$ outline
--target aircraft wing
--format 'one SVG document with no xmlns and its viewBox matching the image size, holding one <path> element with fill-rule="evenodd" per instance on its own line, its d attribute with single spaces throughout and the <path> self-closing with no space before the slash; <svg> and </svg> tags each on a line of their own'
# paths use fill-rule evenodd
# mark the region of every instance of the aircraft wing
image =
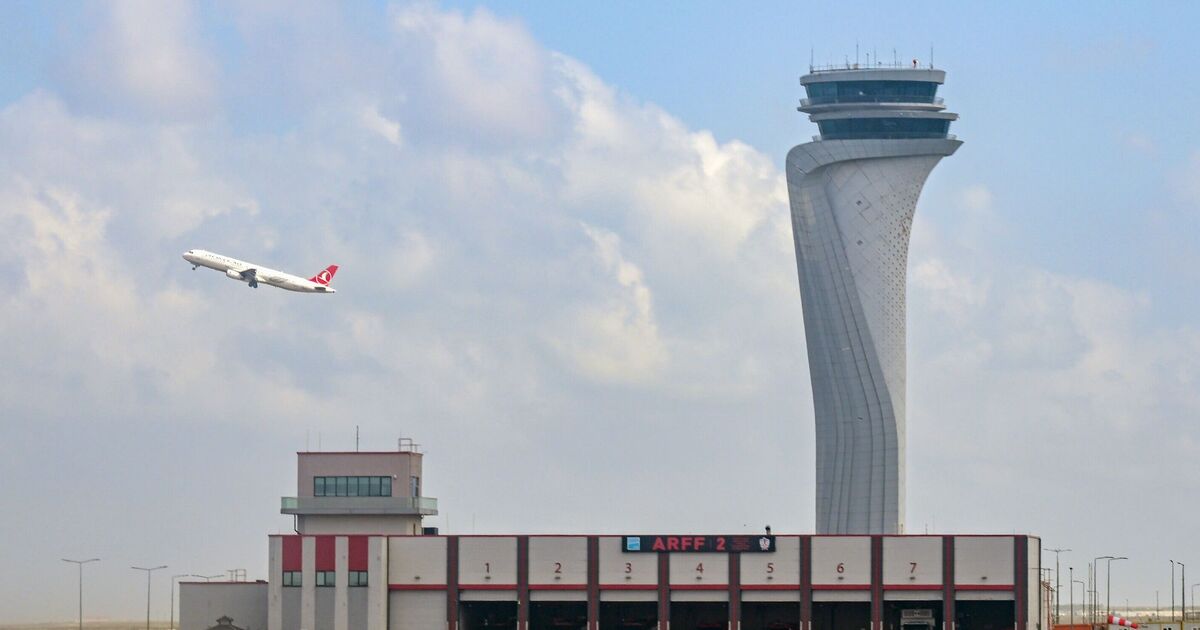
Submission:
<svg viewBox="0 0 1200 630">
<path fill-rule="evenodd" d="M 251 288 L 257 288 L 258 284 L 257 279 L 257 270 L 254 268 L 250 268 L 240 272 L 241 277 L 246 280 Z"/>
</svg>

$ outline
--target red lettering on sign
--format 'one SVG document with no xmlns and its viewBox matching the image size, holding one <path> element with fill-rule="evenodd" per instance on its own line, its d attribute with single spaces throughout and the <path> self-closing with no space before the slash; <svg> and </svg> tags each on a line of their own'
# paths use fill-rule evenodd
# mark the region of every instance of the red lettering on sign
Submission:
<svg viewBox="0 0 1200 630">
<path fill-rule="evenodd" d="M 679 551 L 679 539 L 676 537 L 669 537 L 667 540 L 667 551 Z"/>
<path fill-rule="evenodd" d="M 726 541 L 725 537 L 717 537 L 717 551 L 726 551 Z"/>
<path fill-rule="evenodd" d="M 666 547 L 664 546 L 663 541 L 661 537 L 656 537 L 652 546 L 653 551 L 666 551 Z"/>
<path fill-rule="evenodd" d="M 705 548 L 706 542 L 705 538 L 701 536 L 698 536 L 693 538 L 693 548 L 697 550 L 701 550 Z"/>
</svg>

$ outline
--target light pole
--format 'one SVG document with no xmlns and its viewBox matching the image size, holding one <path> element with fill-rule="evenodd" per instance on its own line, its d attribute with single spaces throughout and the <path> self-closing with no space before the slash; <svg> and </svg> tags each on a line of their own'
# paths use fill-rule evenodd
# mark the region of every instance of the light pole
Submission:
<svg viewBox="0 0 1200 630">
<path fill-rule="evenodd" d="M 80 560 L 62 559 L 64 562 L 73 563 L 78 565 L 78 579 L 79 601 L 79 629 L 82 630 L 82 619 L 83 615 L 82 596 L 83 591 L 82 586 L 82 569 L 84 564 L 86 564 L 99 561 L 99 558 L 91 558 L 93 559 Z"/>
<path fill-rule="evenodd" d="M 1181 570 L 1180 592 L 1181 596 L 1181 630 L 1186 620 L 1186 594 L 1185 590 L 1186 586 L 1186 567 L 1184 563 L 1180 562 L 1179 563 Z"/>
<path fill-rule="evenodd" d="M 1113 557 L 1108 559 L 1107 566 L 1106 586 L 1107 590 L 1106 599 L 1106 604 L 1107 614 L 1112 614 L 1111 601 L 1111 564 L 1113 561 L 1129 559 L 1126 557 Z"/>
<path fill-rule="evenodd" d="M 1090 566 L 1091 568 L 1089 579 L 1091 580 L 1092 586 L 1091 595 L 1092 593 L 1092 606 L 1091 610 L 1090 623 L 1095 624 L 1097 620 L 1098 598 L 1098 561 L 1102 559 L 1110 559 L 1114 557 L 1110 556 L 1101 556 L 1095 558 Z"/>
<path fill-rule="evenodd" d="M 1077 583 L 1084 589 L 1085 599 L 1086 601 L 1086 583 L 1082 580 L 1074 580 L 1072 577 L 1071 603 L 1072 601 L 1071 616 L 1071 620 L 1072 630 L 1074 630 L 1074 620 L 1073 597 L 1073 585 Z"/>
<path fill-rule="evenodd" d="M 178 574 L 171 576 L 171 599 L 170 630 L 175 630 L 174 620 L 175 588 L 176 580 L 185 577 L 190 577 L 190 574 Z"/>
<path fill-rule="evenodd" d="M 1195 590 L 1196 586 L 1200 586 L 1200 583 L 1196 583 L 1191 586 L 1191 598 L 1192 602 L 1193 614 L 1195 611 Z"/>
<path fill-rule="evenodd" d="M 1060 595 L 1059 591 L 1061 586 L 1059 556 L 1060 552 L 1070 552 L 1072 549 L 1058 548 L 1053 549 L 1044 549 L 1047 551 L 1054 552 L 1056 556 L 1055 573 L 1054 608 L 1054 622 L 1057 626 L 1060 620 Z"/>
<path fill-rule="evenodd" d="M 150 588 L 151 584 L 151 576 L 154 571 L 167 568 L 167 565 L 158 566 L 149 568 L 137 567 L 131 567 L 132 569 L 146 572 L 147 578 L 147 606 L 146 629 L 150 630 L 150 612 L 151 592 Z"/>
<path fill-rule="evenodd" d="M 202 575 L 192 574 L 191 576 L 199 579 L 203 579 L 208 582 L 215 578 L 224 577 L 224 574 L 220 574 L 208 576 Z"/>
</svg>

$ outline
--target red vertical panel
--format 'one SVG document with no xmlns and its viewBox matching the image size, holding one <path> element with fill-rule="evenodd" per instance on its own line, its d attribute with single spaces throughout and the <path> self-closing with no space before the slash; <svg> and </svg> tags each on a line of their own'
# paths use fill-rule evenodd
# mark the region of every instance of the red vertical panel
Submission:
<svg viewBox="0 0 1200 630">
<path fill-rule="evenodd" d="M 875 534 L 871 539 L 871 615 L 872 627 L 883 630 L 883 537 Z"/>
<path fill-rule="evenodd" d="M 348 542 L 348 570 L 353 571 L 368 571 L 369 563 L 369 544 L 367 536 L 350 536 Z M 377 579 L 376 576 L 368 576 L 369 580 Z"/>
<path fill-rule="evenodd" d="M 282 536 L 282 570 L 285 572 L 302 571 L 302 541 L 303 537 L 298 535 Z"/>
<path fill-rule="evenodd" d="M 336 571 L 335 536 L 316 536 L 315 549 L 315 571 Z"/>
<path fill-rule="evenodd" d="M 806 535 L 800 538 L 800 580 L 801 584 L 800 597 L 800 614 L 801 630 L 807 630 L 812 620 L 813 597 L 811 557 L 812 543 L 812 536 Z"/>
<path fill-rule="evenodd" d="M 528 560 L 529 536 L 518 536 L 517 541 L 517 586 L 518 608 L 518 628 L 527 628 L 529 615 L 529 589 Z"/>
<path fill-rule="evenodd" d="M 1016 556 L 1014 560 L 1015 574 L 1013 583 L 1015 591 L 1014 596 L 1016 604 L 1016 630 L 1026 630 L 1029 604 L 1028 599 L 1028 582 L 1030 569 L 1028 565 L 1028 554 L 1027 550 L 1028 538 L 1024 536 L 1015 537 L 1014 552 Z M 1040 575 L 1035 578 L 1039 580 L 1040 586 Z M 1039 585 L 1039 600 L 1041 590 Z"/>
<path fill-rule="evenodd" d="M 588 536 L 587 541 L 587 576 L 588 630 L 597 630 L 599 625 L 598 617 L 599 613 L 599 540 L 597 536 Z"/>
<path fill-rule="evenodd" d="M 660 552 L 658 555 L 658 626 L 659 630 L 669 630 L 670 611 L 669 568 L 669 554 Z"/>
<path fill-rule="evenodd" d="M 728 577 L 729 599 L 729 628 L 738 628 L 741 615 L 740 561 L 741 552 L 731 552 L 728 559 L 729 579 Z"/>
<path fill-rule="evenodd" d="M 954 556 L 955 544 L 953 536 L 943 536 L 943 620 L 945 630 L 955 630 L 956 624 L 956 615 L 955 600 L 956 594 L 954 586 L 955 561 Z"/>
<path fill-rule="evenodd" d="M 459 603 L 459 536 L 448 536 L 447 541 L 447 612 L 448 630 L 457 630 L 458 623 Z"/>
</svg>

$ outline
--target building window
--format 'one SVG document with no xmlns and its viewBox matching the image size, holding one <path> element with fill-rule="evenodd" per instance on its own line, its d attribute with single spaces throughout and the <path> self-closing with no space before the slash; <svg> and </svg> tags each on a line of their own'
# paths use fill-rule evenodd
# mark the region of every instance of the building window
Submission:
<svg viewBox="0 0 1200 630">
<path fill-rule="evenodd" d="M 318 571 L 316 574 L 316 587 L 331 587 L 335 586 L 335 577 L 336 573 L 333 571 Z"/>
<path fill-rule="evenodd" d="M 329 476 L 327 477 L 314 477 L 313 487 L 315 496 L 362 497 L 387 497 L 392 496 L 391 476 Z"/>
<path fill-rule="evenodd" d="M 348 584 L 351 587 L 363 587 L 368 586 L 368 571 L 349 571 Z"/>
<path fill-rule="evenodd" d="M 410 491 L 412 497 L 420 497 L 420 478 L 416 476 L 412 476 L 410 479 Z"/>
<path fill-rule="evenodd" d="M 283 574 L 282 585 L 285 587 L 298 587 L 302 585 L 302 578 L 301 580 L 302 573 L 298 571 L 285 571 Z"/>
</svg>

